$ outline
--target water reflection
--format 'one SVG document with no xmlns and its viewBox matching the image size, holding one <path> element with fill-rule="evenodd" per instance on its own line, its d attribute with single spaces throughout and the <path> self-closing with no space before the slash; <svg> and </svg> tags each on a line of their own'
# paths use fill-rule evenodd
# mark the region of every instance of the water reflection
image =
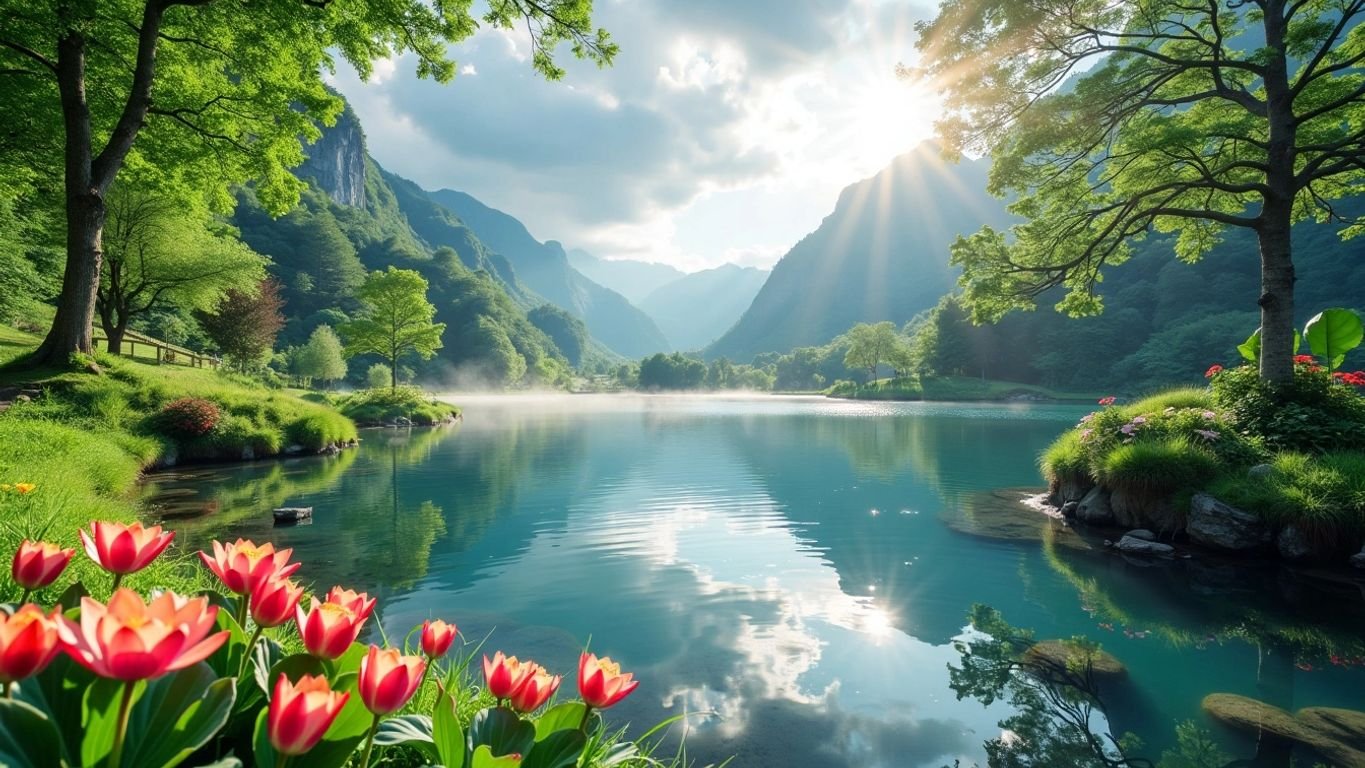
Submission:
<svg viewBox="0 0 1365 768">
<path fill-rule="evenodd" d="M 381 621 L 391 635 L 433 615 L 458 621 L 468 639 L 493 634 L 497 646 L 569 672 L 583 643 L 622 660 L 647 683 L 615 716 L 644 728 L 672 713 L 709 711 L 686 728 L 688 754 L 702 765 L 734 755 L 742 766 L 925 766 L 986 764 L 1001 722 L 1023 710 L 1007 696 L 960 698 L 950 675 L 970 605 L 988 602 L 1045 637 L 1089 636 L 1120 657 L 1131 671 L 1130 684 L 1106 699 L 1102 725 L 1140 733 L 1156 755 L 1176 745 L 1173 723 L 1202 719 L 1200 699 L 1214 690 L 1263 695 L 1274 662 L 1289 658 L 1295 704 L 1348 705 L 1362 680 L 1358 669 L 1305 673 L 1278 646 L 1250 641 L 1250 626 L 1279 627 L 1273 638 L 1314 635 L 1293 613 L 1316 601 L 1297 597 L 1301 584 L 1276 601 L 1200 591 L 1173 573 L 1149 573 L 1100 551 L 1072 530 L 1020 507 L 1013 488 L 1037 483 L 1034 456 L 1076 413 L 1075 409 L 844 403 L 805 399 L 579 398 L 470 402 L 460 431 L 370 432 L 362 448 L 341 458 L 208 471 L 209 483 L 183 478 L 157 484 L 163 496 L 198 492 L 203 517 L 174 520 L 194 546 L 216 536 L 271 538 L 298 549 L 306 578 L 382 591 Z M 312 527 L 272 530 L 264 510 L 283 503 L 317 506 Z M 1360 598 L 1338 593 L 1330 632 L 1360 637 Z"/>
</svg>

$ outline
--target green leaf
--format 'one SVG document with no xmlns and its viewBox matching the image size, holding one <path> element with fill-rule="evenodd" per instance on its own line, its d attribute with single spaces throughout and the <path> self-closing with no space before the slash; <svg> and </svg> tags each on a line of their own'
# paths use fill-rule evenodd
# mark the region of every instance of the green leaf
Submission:
<svg viewBox="0 0 1365 768">
<path fill-rule="evenodd" d="M 485 709 L 476 714 L 471 723 L 468 738 L 469 748 L 471 752 L 483 745 L 489 746 L 495 755 L 525 754 L 535 742 L 536 730 L 531 724 L 522 720 L 512 711 L 499 707 Z"/>
<path fill-rule="evenodd" d="M 0 764 L 10 768 L 48 768 L 62 765 L 64 757 L 62 741 L 55 724 L 46 714 L 30 704 L 18 700 L 0 699 Z"/>
<path fill-rule="evenodd" d="M 1261 330 L 1259 327 L 1247 340 L 1237 347 L 1238 351 L 1245 360 L 1252 363 L 1258 362 L 1260 354 L 1261 342 Z"/>
<path fill-rule="evenodd" d="M 267 696 L 272 693 L 274 679 L 279 679 L 275 668 L 285 657 L 283 650 L 279 643 L 269 638 L 262 638 L 252 653 L 252 667 L 253 675 L 257 688 Z"/>
<path fill-rule="evenodd" d="M 466 743 L 457 716 L 454 698 L 448 693 L 442 693 L 438 698 L 433 717 L 433 741 L 440 760 L 447 768 L 463 768 L 466 754 Z"/>
<path fill-rule="evenodd" d="M 537 742 L 542 741 L 555 732 L 568 729 L 579 730 L 587 706 L 583 702 L 573 701 L 559 704 L 545 711 L 536 721 L 535 725 Z"/>
<path fill-rule="evenodd" d="M 207 664 L 202 662 L 151 681 L 131 712 L 123 757 L 123 765 L 141 768 L 170 768 L 180 763 L 205 744 L 227 723 L 235 698 L 236 679 L 232 678 L 217 678 Z"/>
<path fill-rule="evenodd" d="M 288 655 L 270 667 L 266 689 L 267 696 L 272 694 L 274 686 L 280 675 L 284 674 L 291 683 L 296 683 L 303 675 L 320 676 L 326 675 L 327 671 L 326 667 L 322 661 L 306 653 Z"/>
<path fill-rule="evenodd" d="M 235 677 L 240 668 L 243 655 L 249 638 L 234 618 L 230 605 L 221 595 L 205 592 L 203 596 L 210 596 L 210 604 L 217 603 L 216 630 L 230 632 L 227 641 L 208 658 L 207 662 L 220 677 Z"/>
<path fill-rule="evenodd" d="M 375 744 L 381 746 L 408 745 L 420 751 L 431 760 L 438 757 L 433 736 L 433 722 L 429 716 L 418 714 L 411 714 L 389 719 L 382 722 L 376 734 Z"/>
<path fill-rule="evenodd" d="M 518 768 L 522 761 L 515 755 L 494 756 L 488 745 L 480 745 L 472 754 L 471 768 Z"/>
<path fill-rule="evenodd" d="M 103 678 L 98 678 L 87 689 L 83 697 L 82 740 L 80 749 L 81 765 L 88 766 L 100 765 L 110 756 L 117 727 L 118 711 L 124 691 L 124 682 Z M 133 696 L 134 707 L 140 693 L 147 687 L 145 681 L 138 681 L 135 685 Z"/>
<path fill-rule="evenodd" d="M 575 766 L 587 745 L 587 736 L 578 730 L 559 730 L 534 745 L 522 762 L 522 768 L 571 768 Z"/>
<path fill-rule="evenodd" d="M 1347 353 L 1359 346 L 1365 337 L 1365 325 L 1356 313 L 1348 309 L 1332 308 L 1323 311 L 1309 320 L 1304 330 L 1304 334 L 1314 355 L 1321 357 L 1326 361 L 1329 370 L 1335 370 L 1341 365 Z"/>
<path fill-rule="evenodd" d="M 361 662 L 367 654 L 368 646 L 358 643 L 354 643 L 337 659 L 325 662 L 331 671 L 331 677 L 335 678 L 348 673 L 358 673 Z"/>
<path fill-rule="evenodd" d="M 57 599 L 57 605 L 61 607 L 64 612 L 70 610 L 80 607 L 82 598 L 90 595 L 83 583 L 79 582 L 75 582 L 68 586 Z"/>
<path fill-rule="evenodd" d="M 635 743 L 624 741 L 618 742 L 608 749 L 605 756 L 601 756 L 598 764 L 600 768 L 610 768 L 638 757 L 639 751 Z"/>
<path fill-rule="evenodd" d="M 268 729 L 268 709 L 262 709 L 257 716 L 253 733 L 252 746 L 256 768 L 275 768 L 277 760 L 277 754 L 269 740 Z"/>
<path fill-rule="evenodd" d="M 197 768 L 243 768 L 243 764 L 239 758 L 229 756 L 201 766 L 197 766 Z"/>
<path fill-rule="evenodd" d="M 15 697 L 35 707 L 54 722 L 63 740 L 63 753 L 67 762 L 74 765 L 81 753 L 83 706 L 83 693 L 95 682 L 95 676 L 65 654 L 59 654 L 40 675 L 15 684 Z"/>
</svg>

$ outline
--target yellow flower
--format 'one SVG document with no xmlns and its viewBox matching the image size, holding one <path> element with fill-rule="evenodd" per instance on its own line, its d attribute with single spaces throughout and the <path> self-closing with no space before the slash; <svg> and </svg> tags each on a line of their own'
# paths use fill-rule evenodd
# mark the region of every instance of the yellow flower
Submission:
<svg viewBox="0 0 1365 768">
<path fill-rule="evenodd" d="M 24 482 L 14 484 L 13 488 L 22 495 L 26 495 L 36 489 L 36 485 L 32 483 Z"/>
<path fill-rule="evenodd" d="M 0 485 L 0 492 L 9 492 L 14 487 L 10 484 L 4 483 Z"/>
</svg>

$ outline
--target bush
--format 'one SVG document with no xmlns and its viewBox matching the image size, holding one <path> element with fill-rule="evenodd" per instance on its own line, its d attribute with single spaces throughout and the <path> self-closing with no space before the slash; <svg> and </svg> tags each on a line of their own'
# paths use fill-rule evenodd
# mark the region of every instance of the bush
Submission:
<svg viewBox="0 0 1365 768">
<path fill-rule="evenodd" d="M 191 438 L 202 436 L 213 430 L 221 418 L 221 412 L 217 405 L 201 398 L 185 397 L 168 403 L 161 409 L 156 421 L 160 430 L 174 437 Z"/>
<path fill-rule="evenodd" d="M 374 363 L 367 371 L 365 377 L 366 385 L 372 389 L 379 389 L 389 387 L 392 383 L 392 369 L 387 365 L 383 363 Z"/>
<path fill-rule="evenodd" d="M 1228 476 L 1214 484 L 1209 490 L 1227 503 L 1254 511 L 1274 525 L 1294 524 L 1327 550 L 1343 551 L 1357 548 L 1365 531 L 1365 452 L 1341 451 L 1314 455 L 1299 453 L 1282 453 L 1272 461 L 1273 472 L 1257 477 Z"/>
<path fill-rule="evenodd" d="M 338 413 L 324 412 L 310 415 L 292 422 L 286 430 L 287 441 L 291 444 L 300 445 L 309 450 L 318 451 L 329 445 L 344 443 L 354 437 L 354 427 L 346 417 Z"/>
<path fill-rule="evenodd" d="M 1103 456 L 1095 469 L 1096 479 L 1108 488 L 1154 497 L 1196 489 L 1218 473 L 1219 461 L 1208 448 L 1183 437 L 1172 437 L 1163 439 L 1136 441 L 1118 446 Z"/>
<path fill-rule="evenodd" d="M 1365 400 L 1353 386 L 1337 379 L 1313 363 L 1311 357 L 1301 356 L 1297 361 L 1293 383 L 1281 386 L 1261 380 L 1254 366 L 1248 365 L 1218 371 L 1211 376 L 1211 384 L 1215 402 L 1228 413 L 1238 433 L 1264 441 L 1265 447 L 1279 451 L 1322 453 L 1344 449 L 1365 450 Z"/>
</svg>

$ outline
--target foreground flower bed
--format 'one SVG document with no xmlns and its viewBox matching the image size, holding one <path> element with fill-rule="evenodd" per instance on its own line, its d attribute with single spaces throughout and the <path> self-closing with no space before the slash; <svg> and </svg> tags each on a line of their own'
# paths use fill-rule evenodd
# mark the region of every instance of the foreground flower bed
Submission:
<svg viewBox="0 0 1365 768">
<path fill-rule="evenodd" d="M 123 579 L 159 558 L 174 536 L 157 527 L 96 521 L 79 534 L 86 556 L 109 576 L 97 584 L 75 583 L 50 607 L 27 602 L 30 595 L 53 584 L 76 556 L 75 550 L 26 539 L 14 554 L 10 575 L 23 594 L 18 606 L 6 605 L 0 618 L 0 764 L 15 766 L 103 766 L 107 768 L 166 768 L 170 766 L 369 767 L 388 749 L 399 759 L 456 768 L 560 768 L 657 763 L 644 757 L 638 747 L 605 730 L 600 713 L 630 695 L 639 683 L 610 659 L 583 652 L 577 673 L 578 700 L 552 703 L 563 679 L 534 662 L 497 652 L 481 659 L 486 691 L 468 691 L 463 677 L 474 656 L 453 651 L 458 629 L 442 620 L 427 620 L 396 645 L 356 642 L 377 606 L 375 598 L 337 586 L 322 596 L 310 595 L 290 577 L 298 568 L 289 551 L 238 539 L 198 554 L 221 588 L 190 596 L 155 590 L 148 596 L 120 585 Z M 429 681 L 437 687 L 433 705 L 416 712 L 417 693 Z M 474 713 L 462 728 L 461 705 L 491 697 L 495 703 Z M 287 654 L 286 645 L 305 649 Z"/>
</svg>

